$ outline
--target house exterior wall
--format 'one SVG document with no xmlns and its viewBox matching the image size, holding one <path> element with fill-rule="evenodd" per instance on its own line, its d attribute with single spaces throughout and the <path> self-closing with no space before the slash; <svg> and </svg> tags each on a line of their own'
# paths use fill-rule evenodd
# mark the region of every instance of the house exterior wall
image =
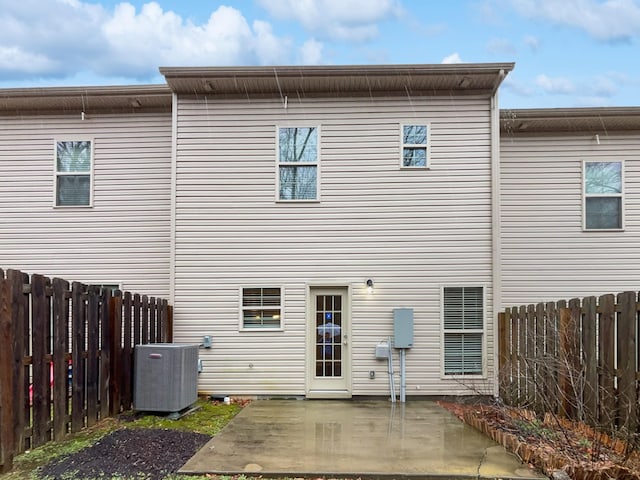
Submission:
<svg viewBox="0 0 640 480">
<path fill-rule="evenodd" d="M 374 359 L 375 344 L 393 334 L 392 308 L 413 307 L 415 314 L 415 346 L 407 352 L 407 395 L 465 394 L 492 391 L 493 349 L 490 100 L 487 96 L 393 98 L 289 99 L 286 108 L 281 99 L 222 99 L 178 95 L 176 116 L 174 322 L 175 342 L 200 343 L 204 335 L 212 335 L 214 348 L 199 351 L 204 364 L 199 389 L 212 394 L 273 395 L 305 395 L 306 302 L 310 286 L 341 285 L 351 288 L 352 394 L 357 395 L 389 395 L 386 362 Z M 441 286 L 475 285 L 485 287 L 485 340 L 486 378 L 462 381 L 442 377 Z M 276 127 L 315 126 L 320 127 L 320 202 L 298 203 L 276 202 Z M 249 286 L 280 286 L 284 292 L 282 331 L 240 331 L 240 291 Z M 426 123 L 431 127 L 431 169 L 421 171 L 400 169 L 400 124 Z M 366 294 L 365 282 L 369 277 L 376 282 L 373 295 Z"/>
<path fill-rule="evenodd" d="M 0 266 L 88 283 L 117 284 L 128 290 L 167 298 L 169 294 L 171 179 L 171 112 L 162 113 L 114 114 L 90 114 L 82 121 L 80 114 L 0 116 L 0 216 L 1 220 L 0 249 Z M 92 139 L 94 146 L 94 186 L 92 207 L 54 207 L 55 175 L 55 143 L 57 139 Z"/>
<path fill-rule="evenodd" d="M 599 134 L 599 144 L 593 133 L 549 134 L 528 135 L 503 134 L 501 140 L 501 158 L 502 300 L 500 308 L 516 305 L 635 290 L 640 282 L 640 249 L 640 133 L 636 132 Z M 582 166 L 584 161 L 624 161 L 624 231 L 582 231 Z"/>
</svg>

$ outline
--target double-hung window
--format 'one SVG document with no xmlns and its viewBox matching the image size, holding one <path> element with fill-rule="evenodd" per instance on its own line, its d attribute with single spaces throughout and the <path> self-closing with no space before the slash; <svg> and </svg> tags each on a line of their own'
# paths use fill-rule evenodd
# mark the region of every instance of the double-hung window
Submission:
<svg viewBox="0 0 640 480">
<path fill-rule="evenodd" d="M 623 162 L 619 161 L 609 162 L 599 162 L 585 161 L 583 165 L 583 225 L 585 230 L 614 230 L 623 228 Z"/>
<path fill-rule="evenodd" d="M 429 145 L 429 126 L 426 124 L 418 125 L 401 125 L 401 141 L 402 147 L 401 168 L 427 168 L 429 165 L 430 150 Z"/>
<path fill-rule="evenodd" d="M 282 298 L 281 289 L 277 287 L 250 287 L 246 288 L 242 288 L 242 299 L 241 314 L 242 328 L 247 329 L 262 329 L 267 328 L 276 329 L 281 327 L 281 320 Z"/>
<path fill-rule="evenodd" d="M 443 312 L 443 341 L 444 375 L 483 375 L 484 316 L 484 296 L 483 287 L 473 286 L 466 287 L 444 287 L 442 292 Z"/>
<path fill-rule="evenodd" d="M 55 206 L 91 206 L 92 194 L 92 161 L 93 157 L 92 142 L 88 140 L 66 140 L 55 142 Z"/>
<path fill-rule="evenodd" d="M 318 174 L 319 160 L 318 127 L 279 127 L 278 132 L 278 200 L 296 200 L 313 201 L 318 200 Z"/>
</svg>

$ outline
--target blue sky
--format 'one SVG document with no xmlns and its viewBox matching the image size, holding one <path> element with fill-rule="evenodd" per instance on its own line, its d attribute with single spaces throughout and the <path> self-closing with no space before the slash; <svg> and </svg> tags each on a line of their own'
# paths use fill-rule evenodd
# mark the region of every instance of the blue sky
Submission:
<svg viewBox="0 0 640 480">
<path fill-rule="evenodd" d="M 640 0 L 242 0 L 238 1 L 174 0 L 0 0 L 0 88 L 24 87 L 163 83 L 158 66 L 286 65 L 516 62 L 516 68 L 506 79 L 499 93 L 502 108 L 529 108 L 599 106 L 640 106 Z"/>
</svg>

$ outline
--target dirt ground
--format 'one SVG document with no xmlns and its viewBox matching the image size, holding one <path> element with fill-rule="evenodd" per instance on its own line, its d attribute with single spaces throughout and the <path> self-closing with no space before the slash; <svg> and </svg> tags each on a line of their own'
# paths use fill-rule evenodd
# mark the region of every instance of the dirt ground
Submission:
<svg viewBox="0 0 640 480">
<path fill-rule="evenodd" d="M 173 430 L 143 429 L 124 428 L 111 433 L 92 446 L 71 455 L 60 458 L 41 468 L 38 472 L 38 477 L 52 479 L 73 479 L 99 478 L 117 476 L 130 478 L 139 477 L 151 480 L 159 480 L 181 468 L 211 437 L 203 434 Z"/>
</svg>

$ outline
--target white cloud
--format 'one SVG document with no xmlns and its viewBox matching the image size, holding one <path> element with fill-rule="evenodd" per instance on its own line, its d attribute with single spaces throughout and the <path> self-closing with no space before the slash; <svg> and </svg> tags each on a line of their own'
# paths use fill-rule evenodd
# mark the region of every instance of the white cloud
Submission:
<svg viewBox="0 0 640 480">
<path fill-rule="evenodd" d="M 306 41 L 299 50 L 299 63 L 305 65 L 317 65 L 322 63 L 323 53 L 323 44 L 319 42 L 314 39 L 309 39 L 311 40 Z"/>
<path fill-rule="evenodd" d="M 275 35 L 269 22 L 257 20 L 250 24 L 239 10 L 227 6 L 219 6 L 206 21 L 198 24 L 162 7 L 152 0 L 137 10 L 131 3 L 121 2 L 109 11 L 100 5 L 86 3 L 80 0 L 51 0 L 44 2 L 37 0 L 0 0 L 0 81 L 44 78 L 74 78 L 80 72 L 119 78 L 145 80 L 158 78 L 158 66 L 291 64 L 295 62 L 298 49 L 289 38 Z"/>
<path fill-rule="evenodd" d="M 537 37 L 530 35 L 528 35 L 524 37 L 523 41 L 526 46 L 533 52 L 537 52 L 540 46 L 540 41 Z"/>
<path fill-rule="evenodd" d="M 565 25 L 583 30 L 598 40 L 609 41 L 629 41 L 634 38 L 640 37 L 640 4 L 635 0 L 607 0 L 603 1 L 587 0 L 507 0 L 516 10 L 527 17 L 547 20 L 560 25 Z"/>
<path fill-rule="evenodd" d="M 505 79 L 501 86 L 519 96 L 524 97 L 532 97 L 535 93 L 534 89 L 527 85 L 521 83 L 515 80 L 509 74 Z"/>
<path fill-rule="evenodd" d="M 487 45 L 487 50 L 490 54 L 497 55 L 507 55 L 512 56 L 516 54 L 517 50 L 513 43 L 507 39 L 499 38 L 494 38 L 489 41 Z"/>
<path fill-rule="evenodd" d="M 298 21 L 307 31 L 319 37 L 335 40 L 360 41 L 370 40 L 378 35 L 377 23 L 390 18 L 402 15 L 403 11 L 398 0 L 258 0 L 259 4 L 271 15 L 276 18 Z"/>
<path fill-rule="evenodd" d="M 461 58 L 457 52 L 455 52 L 450 55 L 444 58 L 441 62 L 443 64 L 452 64 L 463 63 L 462 59 Z"/>
<path fill-rule="evenodd" d="M 542 74 L 537 76 L 535 80 L 535 84 L 541 88 L 547 93 L 552 94 L 570 94 L 574 92 L 575 88 L 572 82 L 565 78 L 561 77 L 551 78 L 546 75 Z"/>
</svg>

